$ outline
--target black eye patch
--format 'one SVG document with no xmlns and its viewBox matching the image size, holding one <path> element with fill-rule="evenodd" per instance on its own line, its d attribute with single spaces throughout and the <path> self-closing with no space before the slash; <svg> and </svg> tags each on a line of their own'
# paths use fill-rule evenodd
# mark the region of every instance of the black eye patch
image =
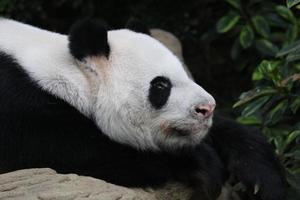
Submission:
<svg viewBox="0 0 300 200">
<path fill-rule="evenodd" d="M 161 76 L 156 76 L 150 83 L 149 95 L 148 97 L 151 104 L 155 109 L 159 109 L 163 107 L 165 105 L 168 100 L 171 91 L 172 85 L 169 79 L 165 77 Z"/>
</svg>

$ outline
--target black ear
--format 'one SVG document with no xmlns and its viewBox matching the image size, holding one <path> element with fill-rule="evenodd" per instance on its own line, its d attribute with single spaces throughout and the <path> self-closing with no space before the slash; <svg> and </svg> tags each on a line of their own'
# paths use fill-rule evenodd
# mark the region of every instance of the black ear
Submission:
<svg viewBox="0 0 300 200">
<path fill-rule="evenodd" d="M 136 19 L 132 18 L 130 19 L 129 19 L 127 23 L 125 28 L 126 28 L 133 31 L 140 33 L 147 34 L 147 35 L 151 35 L 149 28 L 142 23 L 142 22 Z"/>
<path fill-rule="evenodd" d="M 107 38 L 107 30 L 105 24 L 97 20 L 86 19 L 79 21 L 72 26 L 70 31 L 69 38 L 69 48 L 71 53 L 76 59 L 81 60 L 88 56 L 104 56 L 108 57 L 110 50 Z"/>
</svg>

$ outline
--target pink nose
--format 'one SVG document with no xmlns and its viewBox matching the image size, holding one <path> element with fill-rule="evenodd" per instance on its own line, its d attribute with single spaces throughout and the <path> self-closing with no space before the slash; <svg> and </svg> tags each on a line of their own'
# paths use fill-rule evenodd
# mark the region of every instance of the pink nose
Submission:
<svg viewBox="0 0 300 200">
<path fill-rule="evenodd" d="M 197 117 L 202 117 L 207 118 L 211 116 L 212 115 L 216 105 L 214 104 L 208 104 L 206 105 L 198 105 L 194 107 L 194 112 Z"/>
</svg>

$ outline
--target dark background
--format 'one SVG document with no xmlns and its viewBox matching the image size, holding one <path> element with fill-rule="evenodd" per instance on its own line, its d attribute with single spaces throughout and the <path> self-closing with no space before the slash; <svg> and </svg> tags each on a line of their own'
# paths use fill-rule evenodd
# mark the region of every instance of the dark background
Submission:
<svg viewBox="0 0 300 200">
<path fill-rule="evenodd" d="M 217 34 L 215 26 L 218 20 L 228 9 L 228 4 L 221 0 L 149 0 L 140 1 L 136 0 L 125 0 L 121 1 L 111 0 L 58 0 L 54 1 L 38 0 L 24 1 L 26 0 L 0 0 L 0 15 L 11 18 L 53 31 L 67 34 L 70 27 L 75 21 L 86 17 L 99 18 L 107 22 L 113 28 L 123 28 L 129 18 L 137 18 L 141 20 L 150 28 L 160 28 L 172 32 L 181 40 L 183 47 L 184 58 L 196 81 L 216 98 L 218 106 L 218 110 L 224 114 L 234 114 L 232 110 L 232 104 L 236 101 L 241 93 L 251 88 L 250 72 L 249 69 L 240 67 L 238 62 L 232 62 L 230 58 L 230 51 L 232 44 L 232 40 L 225 38 L 228 36 Z"/>
</svg>

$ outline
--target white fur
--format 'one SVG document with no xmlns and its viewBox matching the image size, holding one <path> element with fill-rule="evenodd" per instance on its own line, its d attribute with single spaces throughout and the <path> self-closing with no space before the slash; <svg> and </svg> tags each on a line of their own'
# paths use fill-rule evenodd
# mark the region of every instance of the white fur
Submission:
<svg viewBox="0 0 300 200">
<path fill-rule="evenodd" d="M 33 79 L 44 89 L 68 102 L 87 116 L 91 113 L 88 89 L 88 83 L 84 75 L 77 66 L 67 47 L 68 43 L 67 36 L 43 30 L 11 20 L 5 19 L 0 19 L 0 51 L 3 51 L 12 56 L 17 60 L 30 76 Z"/>
<path fill-rule="evenodd" d="M 214 103 L 214 99 L 203 89 L 192 81 L 187 75 L 180 62 L 169 50 L 156 40 L 146 35 L 123 29 L 108 32 L 108 40 L 111 51 L 109 58 L 86 58 L 86 63 L 79 63 L 69 54 L 67 36 L 39 29 L 10 20 L 0 19 L 0 50 L 14 56 L 30 76 L 34 80 L 45 90 L 67 101 L 85 115 L 94 119 L 103 132 L 116 141 L 134 146 L 140 149 L 151 149 L 158 150 L 162 148 L 176 148 L 182 146 L 198 144 L 206 134 L 211 124 L 211 119 L 196 120 L 190 113 L 192 106 L 204 103 Z M 173 87 L 167 104 L 159 111 L 152 108 L 147 97 L 151 80 L 157 76 L 166 76 L 171 80 Z M 191 130 L 192 135 L 181 137 L 176 137 L 166 134 L 162 129 L 162 125 L 170 125 Z"/>
</svg>

